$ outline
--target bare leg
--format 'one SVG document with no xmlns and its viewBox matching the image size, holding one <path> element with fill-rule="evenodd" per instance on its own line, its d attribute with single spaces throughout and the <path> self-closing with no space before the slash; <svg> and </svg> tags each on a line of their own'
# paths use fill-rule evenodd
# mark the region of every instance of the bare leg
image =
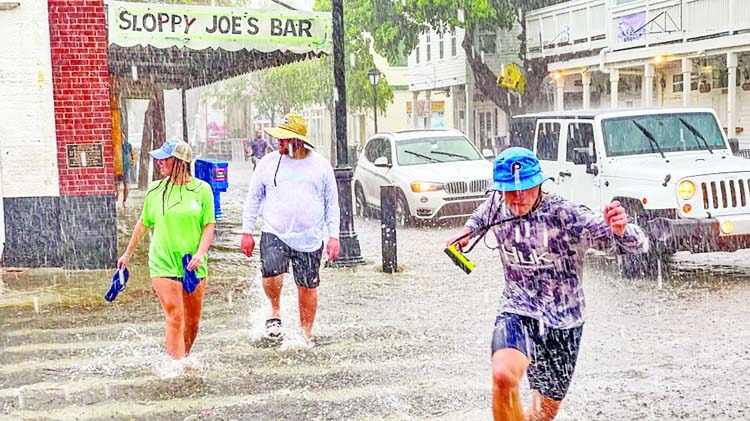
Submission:
<svg viewBox="0 0 750 421">
<path fill-rule="evenodd" d="M 318 298 L 317 289 L 310 289 L 298 286 L 299 308 L 300 322 L 305 340 L 309 340 L 312 336 L 312 331 L 317 309 Z"/>
<path fill-rule="evenodd" d="M 199 283 L 193 293 L 189 294 L 183 290 L 182 292 L 185 311 L 184 334 L 185 354 L 189 354 L 198 332 L 200 319 L 202 308 L 202 302 L 206 284 L 206 280 L 204 277 Z"/>
<path fill-rule="evenodd" d="M 535 390 L 533 393 L 532 402 L 526 413 L 526 421 L 550 421 L 554 419 L 558 412 L 562 402 L 553 400 L 542 395 L 542 394 Z"/>
<path fill-rule="evenodd" d="M 524 412 L 520 397 L 519 384 L 529 364 L 529 360 L 524 354 L 517 350 L 512 348 L 504 348 L 496 351 L 492 356 L 493 397 L 492 402 L 492 408 L 494 420 L 499 421 L 524 421 Z"/>
<path fill-rule="evenodd" d="M 280 299 L 284 275 L 282 274 L 273 277 L 263 278 L 263 285 L 264 291 L 270 302 L 272 307 L 271 318 L 280 318 Z"/>
<path fill-rule="evenodd" d="M 129 190 L 128 183 L 127 179 L 124 179 L 123 184 L 124 184 L 123 189 L 123 207 L 124 209 L 128 196 Z"/>
<path fill-rule="evenodd" d="M 169 279 L 156 277 L 152 279 L 152 284 L 156 292 L 164 311 L 166 322 L 166 343 L 167 353 L 174 359 L 180 359 L 185 356 L 184 315 L 185 310 L 184 307 L 182 294 L 183 290 L 181 283 Z"/>
</svg>

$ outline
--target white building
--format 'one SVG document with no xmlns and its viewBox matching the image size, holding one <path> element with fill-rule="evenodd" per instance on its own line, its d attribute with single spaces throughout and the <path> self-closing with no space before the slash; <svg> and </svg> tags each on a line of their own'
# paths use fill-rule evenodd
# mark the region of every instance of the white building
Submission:
<svg viewBox="0 0 750 421">
<path fill-rule="evenodd" d="M 555 81 L 555 109 L 636 107 L 641 106 L 707 106 L 716 109 L 729 137 L 737 137 L 746 148 L 750 142 L 750 28 L 750 3 L 746 0 L 573 0 L 530 12 L 526 17 L 528 57 L 550 60 L 548 68 Z"/>
<path fill-rule="evenodd" d="M 456 128 L 462 131 L 479 146 L 492 147 L 497 136 L 507 136 L 507 119 L 504 112 L 492 102 L 484 99 L 480 92 L 475 89 L 473 74 L 462 45 L 466 32 L 461 28 L 456 28 L 455 32 L 439 34 L 435 30 L 419 35 L 419 43 L 408 57 L 408 82 L 412 97 L 407 106 L 407 113 L 411 121 L 410 127 L 417 128 L 445 127 Z M 474 44 L 485 61 L 495 73 L 500 73 L 504 65 L 518 61 L 519 41 L 517 37 L 520 32 L 519 27 L 509 31 L 484 32 L 479 34 Z M 416 113 L 411 105 L 417 103 Z"/>
</svg>

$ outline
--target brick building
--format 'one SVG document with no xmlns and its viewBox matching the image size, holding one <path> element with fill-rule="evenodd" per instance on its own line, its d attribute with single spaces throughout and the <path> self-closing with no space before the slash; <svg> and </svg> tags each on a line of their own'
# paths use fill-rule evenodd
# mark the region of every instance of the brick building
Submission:
<svg viewBox="0 0 750 421">
<path fill-rule="evenodd" d="M 0 10 L 0 118 L 0 243 L 3 266 L 43 266 L 76 269 L 114 267 L 117 250 L 113 174 L 113 155 L 108 84 L 106 19 L 103 0 L 50 0 L 46 1 L 22 1 L 16 8 L 12 2 Z"/>
<path fill-rule="evenodd" d="M 141 150 L 149 150 L 165 141 L 163 89 L 187 90 L 264 68 L 331 54 L 330 13 L 244 9 L 131 2 L 109 0 L 110 15 L 103 0 L 29 0 L 18 2 L 0 2 L 0 199 L 0 252 L 3 266 L 87 269 L 114 267 L 117 254 L 116 215 L 114 197 L 114 174 L 120 166 L 119 99 L 142 98 L 151 100 Z M 183 137 L 187 140 L 185 102 L 183 96 Z M 141 154 L 141 163 L 148 167 L 148 154 Z"/>
</svg>

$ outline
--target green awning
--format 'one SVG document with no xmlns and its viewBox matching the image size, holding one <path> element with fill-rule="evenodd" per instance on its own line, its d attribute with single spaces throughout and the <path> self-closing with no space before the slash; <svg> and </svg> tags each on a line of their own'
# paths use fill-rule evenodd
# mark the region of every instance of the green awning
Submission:
<svg viewBox="0 0 750 421">
<path fill-rule="evenodd" d="M 250 72 L 331 53 L 331 17 L 329 13 L 310 12 L 281 9 L 277 10 L 123 2 L 110 0 L 107 4 L 108 16 L 108 51 L 109 73 L 123 79 L 146 79 L 161 85 L 166 89 L 180 88 L 189 89 Z"/>
</svg>

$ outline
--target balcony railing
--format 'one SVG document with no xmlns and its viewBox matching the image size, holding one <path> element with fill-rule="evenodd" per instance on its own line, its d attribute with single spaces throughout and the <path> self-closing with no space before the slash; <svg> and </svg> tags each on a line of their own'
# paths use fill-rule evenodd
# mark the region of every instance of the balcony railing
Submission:
<svg viewBox="0 0 750 421">
<path fill-rule="evenodd" d="M 526 17 L 527 31 L 527 43 L 530 57 L 550 56 L 608 47 L 613 51 L 617 50 L 730 35 L 750 31 L 750 8 L 747 0 L 573 0 L 530 12 Z"/>
<path fill-rule="evenodd" d="M 527 33 L 527 46 L 531 57 L 549 56 L 599 48 L 606 46 L 607 13 L 605 0 L 574 0 L 530 12 L 526 17 Z"/>
</svg>

